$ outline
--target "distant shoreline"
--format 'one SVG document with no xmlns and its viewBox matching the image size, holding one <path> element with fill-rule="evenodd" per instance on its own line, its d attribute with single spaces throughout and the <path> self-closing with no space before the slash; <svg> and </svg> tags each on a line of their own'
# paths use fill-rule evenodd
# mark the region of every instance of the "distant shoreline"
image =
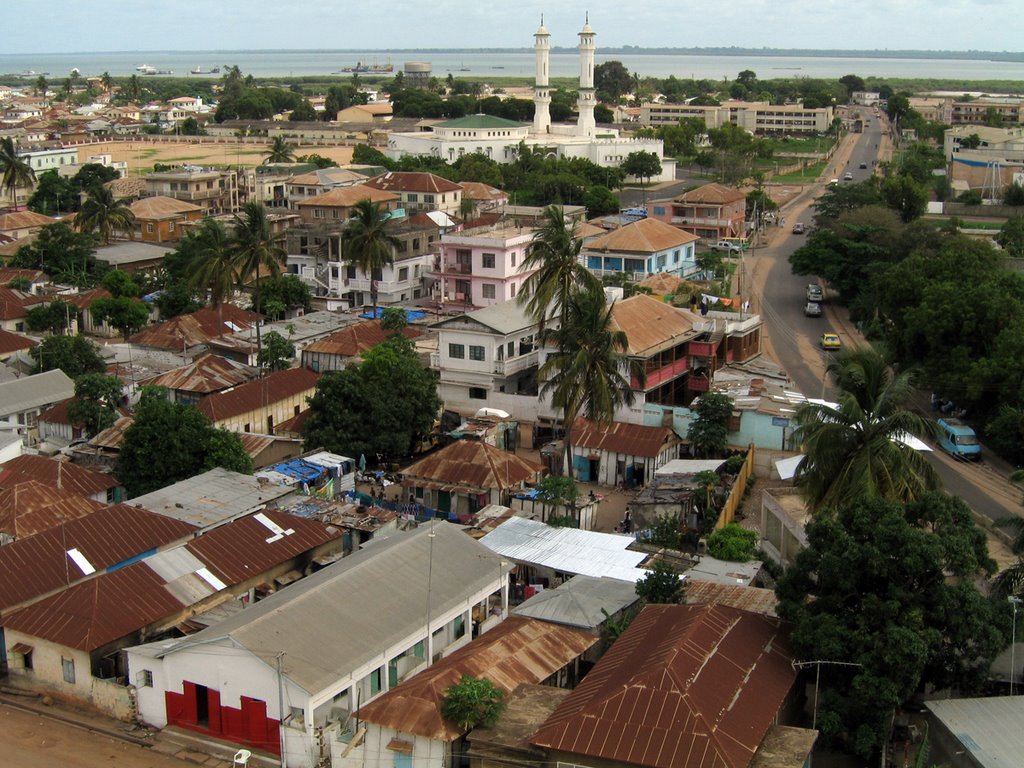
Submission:
<svg viewBox="0 0 1024 768">
<path fill-rule="evenodd" d="M 897 59 L 924 59 L 1017 62 L 1024 64 L 1024 52 L 928 50 L 755 48 L 731 47 L 683 47 L 679 48 L 626 46 L 600 48 L 601 55 L 640 55 L 768 57 L 832 58 Z M 37 52 L 29 53 L 10 53 L 5 55 L 21 57 L 63 55 L 146 54 L 184 54 L 297 53 L 353 54 L 374 53 L 386 49 L 395 54 L 511 54 L 532 53 L 533 49 L 528 47 L 504 48 L 404 48 L 384 49 L 373 48 L 320 49 L 189 49 Z M 552 53 L 574 53 L 578 50 L 573 47 L 552 46 Z"/>
</svg>

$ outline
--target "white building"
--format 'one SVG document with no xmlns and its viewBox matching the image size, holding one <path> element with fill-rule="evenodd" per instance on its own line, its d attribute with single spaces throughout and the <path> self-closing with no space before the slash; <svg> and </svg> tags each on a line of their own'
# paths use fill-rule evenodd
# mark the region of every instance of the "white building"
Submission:
<svg viewBox="0 0 1024 768">
<path fill-rule="evenodd" d="M 394 160 L 406 155 L 439 157 L 451 163 L 466 154 L 478 153 L 501 163 L 512 163 L 516 158 L 520 143 L 553 156 L 586 159 L 602 167 L 619 167 L 630 153 L 642 151 L 655 153 L 661 160 L 662 172 L 650 179 L 654 181 L 675 180 L 676 161 L 665 157 L 662 140 L 620 136 L 616 129 L 595 126 L 594 111 L 597 103 L 594 88 L 595 34 L 588 21 L 579 34 L 580 72 L 577 124 L 557 125 L 550 122 L 550 91 L 549 80 L 550 34 L 542 23 L 535 35 L 535 59 L 536 65 L 534 94 L 535 116 L 532 125 L 484 115 L 475 115 L 442 122 L 433 126 L 432 131 L 398 132 L 389 135 L 386 154 Z"/>
<path fill-rule="evenodd" d="M 449 523 L 436 523 L 409 533 L 374 539 L 369 548 L 348 557 L 192 636 L 126 649 L 129 677 L 136 684 L 139 719 L 156 727 L 173 724 L 280 756 L 289 768 L 311 768 L 320 764 L 319 755 L 336 757 L 358 738 L 351 715 L 359 708 L 427 666 L 463 646 L 504 619 L 508 610 L 507 563 Z"/>
</svg>

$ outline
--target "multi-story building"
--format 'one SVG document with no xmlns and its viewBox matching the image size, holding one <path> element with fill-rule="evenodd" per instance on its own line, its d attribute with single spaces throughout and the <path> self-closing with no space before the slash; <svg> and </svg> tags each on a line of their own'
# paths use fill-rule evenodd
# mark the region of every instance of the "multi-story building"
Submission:
<svg viewBox="0 0 1024 768">
<path fill-rule="evenodd" d="M 144 177 L 147 195 L 152 196 L 160 195 L 191 203 L 200 207 L 205 215 L 238 212 L 241 200 L 238 178 L 235 172 L 210 168 L 187 167 L 180 170 L 159 172 L 148 174 Z"/>
<path fill-rule="evenodd" d="M 695 244 L 697 236 L 658 219 L 646 218 L 626 225 L 587 242 L 581 250 L 580 260 L 597 276 L 627 273 L 634 280 L 642 280 L 653 274 L 668 273 L 683 278 L 700 271 L 695 255 Z"/>
<path fill-rule="evenodd" d="M 746 205 L 746 196 L 741 190 L 716 183 L 711 183 L 686 192 L 671 200 L 652 201 L 647 207 L 648 217 L 670 224 L 698 237 L 713 241 L 723 238 L 743 237 L 745 233 Z"/>
<path fill-rule="evenodd" d="M 446 234 L 441 237 L 439 258 L 431 275 L 439 281 L 440 301 L 479 307 L 486 306 L 514 299 L 525 281 L 535 270 L 524 270 L 524 265 L 535 231 L 531 228 L 504 225 L 500 223 L 493 226 L 476 228 Z"/>
<path fill-rule="evenodd" d="M 993 97 L 989 96 L 965 101 L 953 101 L 951 108 L 951 125 L 986 125 L 991 123 L 993 117 L 996 117 L 1008 126 L 1017 126 L 1024 123 L 1024 99 L 1019 96 L 1005 97 Z"/>
<path fill-rule="evenodd" d="M 361 185 L 335 188 L 298 202 L 296 207 L 303 221 L 309 223 L 344 222 L 348 220 L 355 205 L 363 200 L 368 200 L 381 206 L 388 211 L 395 211 L 400 207 L 398 195 Z"/>
<path fill-rule="evenodd" d="M 946 130 L 944 136 L 944 153 L 949 163 L 949 177 L 955 191 L 979 190 L 988 199 L 1000 199 L 1006 186 L 1024 177 L 1024 127 L 996 128 L 979 125 L 958 125 Z M 978 145 L 973 146 L 976 136 Z"/>
<path fill-rule="evenodd" d="M 366 187 L 397 194 L 399 198 L 399 205 L 409 211 L 441 211 L 450 215 L 459 215 L 463 191 L 461 185 L 431 173 L 413 172 L 389 172 L 366 181 Z"/>
<path fill-rule="evenodd" d="M 315 197 L 337 187 L 349 187 L 366 182 L 366 176 L 356 171 L 342 168 L 326 168 L 314 170 L 291 177 L 285 183 L 285 195 L 288 201 L 289 208 L 296 209 L 298 203 Z"/>
<path fill-rule="evenodd" d="M 640 122 L 647 126 L 676 125 L 683 118 L 692 117 L 703 119 L 707 128 L 718 128 L 727 123 L 731 123 L 753 134 L 803 134 L 824 133 L 829 130 L 835 115 L 833 107 L 805 108 L 799 104 L 787 105 L 773 105 L 767 102 L 743 102 L 730 100 L 719 105 L 707 106 L 651 103 L 643 104 L 640 111 Z"/>
</svg>

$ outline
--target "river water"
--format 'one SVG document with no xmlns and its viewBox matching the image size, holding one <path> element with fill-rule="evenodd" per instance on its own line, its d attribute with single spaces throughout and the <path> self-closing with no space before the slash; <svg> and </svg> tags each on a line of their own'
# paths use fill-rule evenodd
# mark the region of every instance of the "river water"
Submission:
<svg viewBox="0 0 1024 768">
<path fill-rule="evenodd" d="M 374 52 L 273 50 L 269 51 L 198 51 L 7 54 L 0 53 L 0 74 L 43 74 L 56 83 L 77 67 L 83 76 L 108 72 L 114 76 L 134 75 L 143 64 L 184 77 L 197 67 L 205 72 L 216 66 L 238 65 L 245 74 L 269 77 L 327 75 L 358 64 L 391 64 L 397 73 L 407 61 L 430 63 L 434 76 L 533 77 L 534 61 L 532 50 L 461 53 L 437 51 L 378 51 Z M 762 79 L 802 77 L 817 78 L 838 78 L 852 73 L 862 77 L 925 78 L 959 79 L 966 81 L 997 80 L 1024 80 L 1024 63 L 966 59 L 946 59 L 657 54 L 632 52 L 603 54 L 598 50 L 596 61 L 620 60 L 629 71 L 643 76 L 709 79 L 735 78 L 740 71 L 751 69 Z M 558 51 L 551 53 L 550 70 L 552 77 L 577 77 L 579 70 L 579 55 L 574 51 Z M 194 77 L 218 77 L 208 74 Z"/>
</svg>

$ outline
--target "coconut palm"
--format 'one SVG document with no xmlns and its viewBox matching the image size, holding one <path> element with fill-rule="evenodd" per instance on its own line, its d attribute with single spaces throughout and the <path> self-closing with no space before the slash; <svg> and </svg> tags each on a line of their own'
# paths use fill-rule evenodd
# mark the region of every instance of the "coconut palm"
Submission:
<svg viewBox="0 0 1024 768">
<path fill-rule="evenodd" d="M 263 164 L 282 163 L 290 163 L 295 161 L 294 149 L 283 136 L 275 136 L 270 146 L 265 154 Z"/>
<path fill-rule="evenodd" d="M 803 447 L 805 455 L 797 470 L 796 482 L 813 512 L 846 504 L 857 497 L 877 497 L 896 502 L 907 503 L 940 486 L 936 471 L 922 453 L 908 446 L 903 440 L 909 435 L 924 437 L 934 434 L 934 425 L 926 418 L 906 409 L 913 394 L 912 372 L 906 371 L 896 374 L 888 364 L 882 352 L 870 347 L 858 347 L 843 353 L 827 369 L 839 388 L 838 408 L 808 402 L 797 409 L 794 441 Z"/>
<path fill-rule="evenodd" d="M 264 269 L 275 275 L 279 273 L 284 251 L 277 244 L 272 234 L 264 205 L 260 202 L 250 201 L 243 208 L 241 214 L 235 217 L 231 249 L 236 277 L 242 285 L 252 279 L 255 283 L 254 306 L 257 313 L 262 311 L 260 292 L 260 274 Z M 258 358 L 262 351 L 262 342 L 259 323 L 256 324 Z"/>
<path fill-rule="evenodd" d="M 35 182 L 35 174 L 28 161 L 18 156 L 12 137 L 0 138 L 0 185 L 13 204 L 17 205 L 16 192 L 18 187 L 31 187 Z"/>
<path fill-rule="evenodd" d="M 377 284 L 378 276 L 385 266 L 391 266 L 394 262 L 394 254 L 401 242 L 391 232 L 390 212 L 383 206 L 368 199 L 362 199 L 354 205 L 349 219 L 341 235 L 343 257 L 348 264 L 355 267 L 370 278 L 370 292 L 374 318 L 377 313 Z"/>
<path fill-rule="evenodd" d="M 100 184 L 95 184 L 87 190 L 86 197 L 75 219 L 79 229 L 83 232 L 96 234 L 104 244 L 109 244 L 115 233 L 127 234 L 130 239 L 134 238 L 135 217 L 130 209 L 128 198 L 115 199 L 110 189 Z"/>
<path fill-rule="evenodd" d="M 557 350 L 549 356 L 537 373 L 542 382 L 541 395 L 550 395 L 552 404 L 562 411 L 568 474 L 572 478 L 572 426 L 578 416 L 600 423 L 609 423 L 620 406 L 633 404 L 634 396 L 630 378 L 636 379 L 642 388 L 645 378 L 642 366 L 637 359 L 628 357 L 628 340 L 624 332 L 613 327 L 612 310 L 600 285 L 573 288 L 562 308 L 563 320 L 558 328 L 546 331 L 543 336 L 557 345 Z"/>
<path fill-rule="evenodd" d="M 191 236 L 195 246 L 189 266 L 188 286 L 193 290 L 202 292 L 220 312 L 222 303 L 232 295 L 235 286 L 238 282 L 237 263 L 230 235 L 222 223 L 207 217 Z M 222 321 L 218 326 L 223 329 Z"/>
</svg>

